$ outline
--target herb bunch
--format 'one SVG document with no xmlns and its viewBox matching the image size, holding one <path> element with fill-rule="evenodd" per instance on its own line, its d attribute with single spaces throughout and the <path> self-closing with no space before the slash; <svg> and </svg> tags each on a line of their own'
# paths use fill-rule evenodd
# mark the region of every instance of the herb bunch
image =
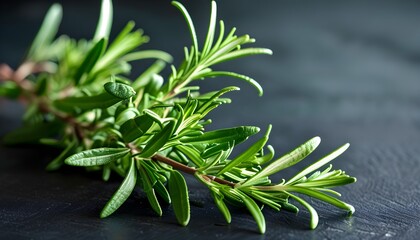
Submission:
<svg viewBox="0 0 420 240">
<path fill-rule="evenodd" d="M 193 22 L 182 4 L 173 1 L 174 6 L 180 10 L 188 25 L 193 44 L 190 48 L 184 48 L 185 58 L 179 66 L 170 65 L 172 72 L 166 79 L 159 74 L 172 59 L 169 54 L 158 50 L 137 50 L 141 45 L 149 40 L 141 30 L 135 30 L 134 22 L 129 22 L 113 41 L 108 40 L 112 22 L 112 4 L 110 0 L 103 0 L 100 17 L 94 37 L 90 40 L 77 40 L 64 36 L 55 38 L 62 16 L 61 6 L 56 4 L 51 7 L 24 61 L 16 71 L 4 64 L 0 66 L 0 95 L 13 99 L 18 99 L 27 104 L 22 127 L 6 135 L 3 140 L 6 144 L 39 143 L 62 148 L 61 154 L 47 165 L 47 170 L 57 170 L 64 164 L 84 167 L 92 171 L 101 171 L 105 182 L 113 172 L 125 179 L 100 213 L 101 218 L 109 216 L 121 206 L 135 189 L 143 189 L 151 206 L 158 216 L 162 215 L 161 203 L 171 204 L 179 224 L 186 226 L 191 218 L 187 184 L 181 172 L 192 175 L 209 189 L 215 203 L 227 222 L 232 222 L 228 204 L 247 208 L 255 220 L 261 233 L 265 232 L 265 220 L 261 207 L 267 206 L 277 211 L 284 210 L 298 213 L 297 203 L 306 208 L 311 215 L 310 228 L 315 229 L 318 223 L 317 211 L 300 195 L 312 197 L 353 213 L 354 207 L 336 198 L 341 194 L 331 188 L 352 183 L 357 180 L 341 170 L 333 170 L 329 162 L 344 152 L 350 144 L 345 144 L 307 167 L 288 180 L 272 184 L 270 176 L 301 161 L 317 148 L 321 138 L 315 137 L 281 157 L 275 157 L 274 147 L 267 145 L 271 128 L 270 124 L 262 137 L 241 153 L 231 156 L 235 147 L 259 132 L 260 128 L 253 126 L 241 126 L 210 131 L 204 130 L 212 121 L 206 118 L 207 114 L 221 105 L 231 103 L 225 94 L 240 89 L 234 86 L 229 86 L 218 91 L 202 93 L 193 81 L 224 76 L 233 77 L 250 83 L 262 95 L 262 87 L 250 77 L 229 71 L 216 71 L 212 68 L 220 63 L 257 54 L 272 54 L 271 50 L 263 48 L 245 47 L 255 40 L 247 35 L 237 36 L 234 29 L 226 31 L 223 21 L 217 22 L 215 1 L 211 2 L 211 13 L 207 35 L 203 44 L 199 43 Z M 157 59 L 152 65 L 134 80 L 129 78 L 131 62 L 147 58 Z"/>
</svg>

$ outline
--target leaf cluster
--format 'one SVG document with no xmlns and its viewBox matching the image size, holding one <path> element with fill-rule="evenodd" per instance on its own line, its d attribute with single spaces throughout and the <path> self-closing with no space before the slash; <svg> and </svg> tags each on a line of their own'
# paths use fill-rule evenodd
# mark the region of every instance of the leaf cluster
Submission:
<svg viewBox="0 0 420 240">
<path fill-rule="evenodd" d="M 255 41 L 247 35 L 237 36 L 235 28 L 225 32 L 224 21 L 219 21 L 217 33 L 217 7 L 215 1 L 211 2 L 211 12 L 208 30 L 204 43 L 200 45 L 193 22 L 184 6 L 177 2 L 172 2 L 185 18 L 192 38 L 192 46 L 184 49 L 185 58 L 178 67 L 171 65 L 172 73 L 166 78 L 159 74 L 172 59 L 171 55 L 158 50 L 138 50 L 148 39 L 141 30 L 134 30 L 134 22 L 129 22 L 116 38 L 110 41 L 113 8 L 110 0 L 103 0 L 101 13 L 95 34 L 91 40 L 75 40 L 65 36 L 55 37 L 61 18 L 61 7 L 56 4 L 51 7 L 22 65 L 31 70 L 18 79 L 13 74 L 0 85 L 0 94 L 7 97 L 24 99 L 28 104 L 23 126 L 4 137 L 4 142 L 10 144 L 27 142 L 47 144 L 64 150 L 47 166 L 47 170 L 56 170 L 64 164 L 84 167 L 90 171 L 101 171 L 105 182 L 114 172 L 124 180 L 99 215 L 104 218 L 115 212 L 136 189 L 142 189 L 152 208 L 159 217 L 163 214 L 161 204 L 171 204 L 179 224 L 186 226 L 190 219 L 190 208 L 188 186 L 181 172 L 191 174 L 208 188 L 216 205 L 228 223 L 232 222 L 228 204 L 247 208 L 255 220 L 261 233 L 265 233 L 265 219 L 262 212 L 263 205 L 278 211 L 284 210 L 298 213 L 297 202 L 311 213 L 311 229 L 318 225 L 318 215 L 312 206 L 299 195 L 305 195 L 328 203 L 353 213 L 355 208 L 337 198 L 341 195 L 332 187 L 353 183 L 357 180 L 340 170 L 333 170 L 331 164 L 324 170 L 318 170 L 349 148 L 346 144 L 305 168 L 293 177 L 276 184 L 272 183 L 270 177 L 304 159 L 318 147 L 321 138 L 315 137 L 281 157 L 275 157 L 274 147 L 267 145 L 271 129 L 271 124 L 264 135 L 244 151 L 233 156 L 233 149 L 261 130 L 255 126 L 241 126 L 207 131 L 206 126 L 212 123 L 207 114 L 221 105 L 231 103 L 225 95 L 240 88 L 231 86 L 212 92 L 201 92 L 199 87 L 190 85 L 195 81 L 223 76 L 233 77 L 248 82 L 262 95 L 262 87 L 252 78 L 235 72 L 212 70 L 219 63 L 259 54 L 272 54 L 271 50 L 263 48 L 245 47 Z M 155 59 L 154 63 L 134 80 L 129 77 L 131 62 L 147 58 Z"/>
</svg>

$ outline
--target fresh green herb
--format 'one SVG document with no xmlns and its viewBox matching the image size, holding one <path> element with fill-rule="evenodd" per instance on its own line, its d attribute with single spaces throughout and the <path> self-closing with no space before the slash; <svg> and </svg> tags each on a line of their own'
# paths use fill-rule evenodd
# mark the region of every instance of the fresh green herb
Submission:
<svg viewBox="0 0 420 240">
<path fill-rule="evenodd" d="M 272 54 L 271 50 L 263 48 L 244 47 L 255 41 L 247 35 L 237 36 L 234 28 L 226 34 L 224 22 L 220 20 L 217 34 L 216 2 L 212 1 L 209 27 L 204 43 L 200 44 L 191 18 L 184 6 L 177 2 L 172 2 L 185 18 L 192 38 L 193 46 L 184 49 L 185 58 L 178 68 L 171 64 L 172 73 L 166 79 L 159 74 L 172 57 L 168 54 L 158 50 L 137 50 L 148 38 L 139 30 L 134 30 L 134 23 L 130 21 L 114 40 L 109 39 L 113 8 L 110 0 L 103 0 L 100 18 L 95 34 L 91 40 L 75 40 L 64 36 L 55 38 L 62 14 L 61 6 L 56 4 L 51 7 L 22 65 L 15 71 L 3 64 L 0 69 L 0 95 L 14 99 L 18 98 L 28 104 L 23 126 L 3 137 L 6 144 L 15 144 L 27 142 L 48 144 L 62 148 L 63 152 L 47 166 L 47 170 L 55 170 L 63 165 L 84 166 L 92 170 L 102 171 L 105 182 L 113 171 L 125 179 L 102 211 L 100 217 L 106 217 L 115 212 L 126 200 L 134 190 L 142 187 L 153 210 L 160 216 L 163 212 L 157 195 L 173 207 L 179 224 L 186 226 L 191 218 L 187 182 L 179 171 L 192 175 L 209 189 L 218 208 L 229 224 L 231 220 L 228 204 L 246 207 L 255 220 L 261 233 L 265 232 L 266 227 L 262 207 L 267 206 L 275 210 L 298 211 L 295 203 L 307 208 L 311 216 L 310 228 L 315 229 L 318 223 L 317 211 L 300 195 L 312 197 L 353 213 L 354 207 L 336 198 L 341 195 L 331 188 L 352 183 L 357 180 L 341 170 L 333 170 L 331 164 L 324 170 L 318 170 L 343 153 L 349 145 L 344 145 L 318 161 L 307 167 L 290 179 L 273 185 L 270 179 L 272 175 L 301 161 L 314 151 L 320 143 L 320 137 L 315 137 L 283 156 L 274 159 L 274 148 L 267 143 L 271 129 L 271 124 L 263 136 L 242 153 L 232 157 L 232 150 L 238 145 L 259 132 L 260 128 L 253 126 L 241 126 L 210 131 L 204 129 L 211 121 L 205 116 L 219 106 L 231 102 L 224 95 L 240 88 L 228 86 L 220 91 L 201 93 L 199 87 L 190 85 L 196 80 L 227 76 L 244 80 L 256 88 L 259 94 L 263 93 L 262 87 L 252 78 L 237 73 L 225 71 L 213 71 L 213 67 L 222 62 L 258 54 Z M 131 66 L 129 62 L 153 57 L 157 61 L 133 81 L 128 78 Z"/>
</svg>

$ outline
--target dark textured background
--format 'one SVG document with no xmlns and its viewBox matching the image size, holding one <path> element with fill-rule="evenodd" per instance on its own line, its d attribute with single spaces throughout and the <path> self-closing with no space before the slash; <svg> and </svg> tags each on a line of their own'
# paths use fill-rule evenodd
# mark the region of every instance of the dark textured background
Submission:
<svg viewBox="0 0 420 240">
<path fill-rule="evenodd" d="M 278 153 L 283 153 L 316 135 L 322 136 L 323 142 L 316 152 L 303 163 L 276 177 L 288 177 L 305 164 L 349 141 L 353 145 L 333 165 L 359 178 L 356 184 L 340 188 L 344 199 L 356 207 L 354 217 L 347 218 L 343 212 L 325 204 L 313 202 L 319 212 L 321 222 L 315 231 L 307 230 L 309 216 L 304 209 L 297 216 L 284 212 L 277 213 L 266 209 L 267 233 L 263 235 L 256 234 L 256 225 L 246 212 L 233 208 L 233 223 L 226 226 L 205 189 L 191 181 L 190 193 L 192 215 L 190 225 L 185 228 L 179 227 L 169 206 L 165 206 L 163 218 L 155 217 L 144 196 L 139 193 L 134 195 L 112 216 L 101 221 L 98 217 L 100 210 L 117 187 L 120 180 L 115 176 L 110 183 L 103 183 L 98 176 L 87 174 L 82 170 L 69 168 L 53 173 L 46 173 L 43 168 L 56 152 L 38 147 L 0 148 L 0 239 L 108 238 L 113 239 L 135 238 L 148 239 L 222 239 L 226 238 L 259 239 L 283 238 L 288 239 L 416 239 L 420 233 L 420 189 L 419 182 L 420 166 L 420 4 L 415 2 L 361 1 L 219 1 L 219 17 L 225 20 L 227 27 L 237 26 L 239 33 L 247 33 L 257 39 L 257 45 L 272 48 L 274 56 L 257 56 L 225 64 L 224 68 L 250 75 L 260 82 L 266 94 L 260 99 L 252 87 L 232 79 L 214 79 L 202 83 L 203 89 L 214 89 L 233 84 L 241 86 L 242 92 L 230 94 L 234 103 L 218 109 L 212 116 L 214 128 L 242 125 L 274 126 L 270 141 Z M 151 37 L 151 42 L 143 47 L 163 49 L 174 55 L 176 63 L 180 61 L 183 46 L 190 44 L 187 28 L 177 10 L 166 1 L 118 1 L 115 5 L 114 35 L 131 18 Z M 0 4 L 0 61 L 16 67 L 36 32 L 51 1 L 16 1 Z M 62 1 L 64 17 L 60 31 L 76 38 L 92 36 L 99 11 L 99 2 L 79 1 Z M 0 99 L 0 136 L 18 126 L 23 107 Z M 209 1 L 185 1 L 201 36 L 205 33 L 209 12 Z M 133 70 L 134 74 L 140 72 L 146 64 L 140 62 Z"/>
</svg>

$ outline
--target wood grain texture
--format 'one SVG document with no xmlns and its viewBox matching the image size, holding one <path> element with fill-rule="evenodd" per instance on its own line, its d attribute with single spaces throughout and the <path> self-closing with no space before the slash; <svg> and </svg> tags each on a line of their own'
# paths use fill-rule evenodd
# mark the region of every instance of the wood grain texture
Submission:
<svg viewBox="0 0 420 240">
<path fill-rule="evenodd" d="M 234 103 L 222 107 L 211 115 L 214 128 L 231 127 L 238 125 L 256 125 L 263 128 L 272 122 L 273 128 L 269 143 L 275 147 L 278 154 L 285 153 L 314 136 L 321 136 L 322 142 L 318 149 L 304 161 L 276 175 L 277 179 L 289 177 L 305 165 L 347 142 L 351 143 L 351 148 L 332 164 L 359 179 L 357 183 L 339 189 L 346 201 L 355 206 L 357 212 L 351 217 L 346 217 L 344 212 L 334 207 L 312 200 L 321 217 L 318 228 L 312 231 L 308 230 L 309 215 L 304 209 L 297 215 L 263 209 L 267 222 L 266 235 L 259 235 L 252 217 L 243 210 L 232 208 L 232 224 L 226 225 L 208 191 L 188 177 L 191 207 L 191 221 L 187 228 L 179 227 L 170 206 L 162 204 L 163 216 L 158 218 L 149 206 L 145 194 L 138 191 L 110 218 L 100 220 L 99 212 L 118 187 L 121 180 L 113 174 L 109 183 L 102 182 L 99 175 L 89 174 L 81 170 L 68 167 L 58 172 L 46 173 L 43 168 L 58 152 L 45 148 L 23 146 L 18 148 L 0 147 L 0 237 L 6 239 L 54 239 L 58 238 L 79 239 L 122 239 L 126 238 L 161 239 L 417 239 L 420 233 L 420 60 L 419 3 L 348 1 L 344 2 L 304 1 L 264 1 L 260 3 L 232 0 L 219 2 L 219 13 L 229 26 L 237 26 L 240 33 L 247 33 L 256 38 L 259 46 L 272 48 L 274 56 L 260 56 L 242 60 L 225 67 L 249 75 L 260 82 L 266 94 L 259 99 L 253 88 L 235 80 L 216 79 L 201 83 L 203 88 L 211 90 L 238 83 L 243 91 L 230 94 Z M 177 11 L 169 6 L 169 1 L 131 1 L 115 4 L 115 29 L 120 28 L 130 19 L 135 19 L 151 38 L 151 42 L 147 47 L 166 50 L 174 55 L 176 63 L 182 56 L 182 46 L 190 43 L 187 29 Z M 22 1 L 0 9 L 0 62 L 8 62 L 16 66 L 40 23 L 48 5 L 45 1 Z M 99 11 L 95 4 L 86 4 L 82 10 L 78 1 L 64 4 L 64 24 L 59 30 L 78 37 L 90 37 L 97 17 L 90 13 Z M 18 104 L 0 100 L 0 135 L 18 126 L 22 109 Z M 207 27 L 208 1 L 186 2 L 199 30 Z M 145 67 L 139 64 L 132 69 L 135 74 Z"/>
</svg>

